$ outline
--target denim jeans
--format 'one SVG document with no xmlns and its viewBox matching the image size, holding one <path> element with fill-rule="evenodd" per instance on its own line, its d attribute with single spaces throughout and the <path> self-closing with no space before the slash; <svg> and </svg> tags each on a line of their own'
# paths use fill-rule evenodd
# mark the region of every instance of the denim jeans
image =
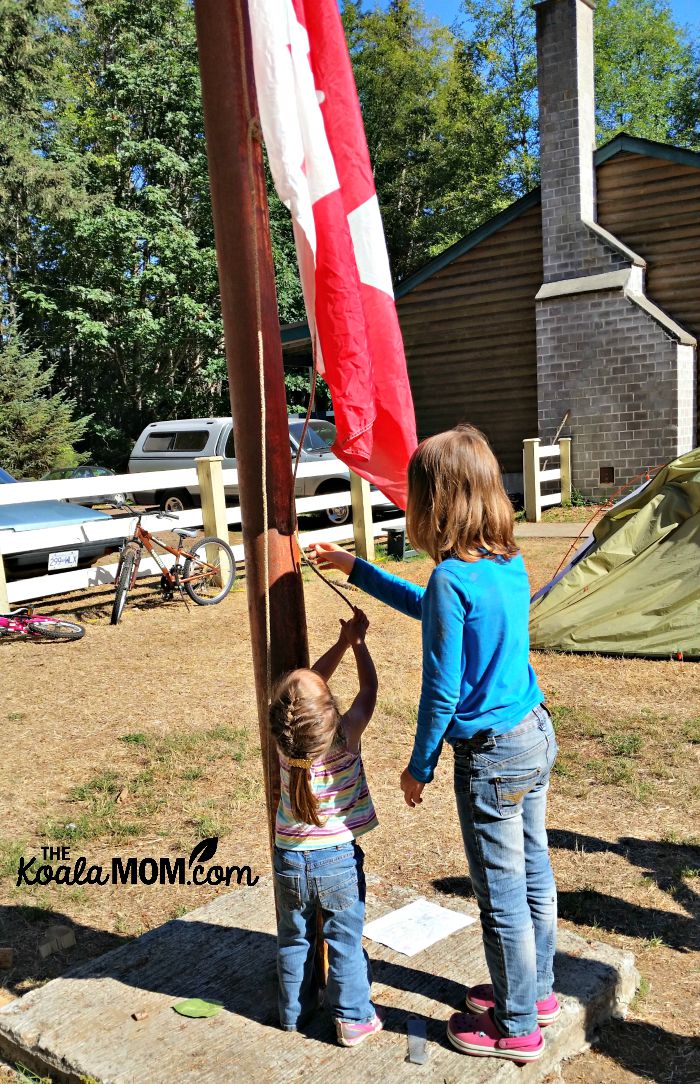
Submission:
<svg viewBox="0 0 700 1084">
<path fill-rule="evenodd" d="M 545 823 L 546 801 L 550 772 L 556 758 L 557 746 L 549 712 L 539 705 L 511 730 L 501 735 L 479 735 L 454 743 L 456 802 L 474 891 L 479 906 L 486 959 L 494 990 L 496 1022 L 509 1037 L 530 1034 L 536 1027 L 535 1002 L 552 994 L 556 929 L 556 890 L 549 858 Z"/>
<path fill-rule="evenodd" d="M 296 1030 L 309 1020 L 317 1008 L 318 988 L 314 967 L 318 908 L 322 913 L 324 939 L 328 950 L 328 975 L 325 999 L 335 1019 L 366 1023 L 374 1018 L 374 1008 L 370 1001 L 371 972 L 368 957 L 362 946 L 365 906 L 364 853 L 357 843 L 349 842 L 333 847 L 315 850 L 294 850 L 275 847 L 273 864 L 278 917 L 278 962 L 280 1023 L 285 1030 Z"/>
</svg>

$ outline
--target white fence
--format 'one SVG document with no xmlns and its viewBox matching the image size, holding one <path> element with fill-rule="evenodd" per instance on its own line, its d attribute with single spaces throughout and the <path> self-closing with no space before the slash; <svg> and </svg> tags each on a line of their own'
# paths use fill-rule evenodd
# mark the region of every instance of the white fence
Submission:
<svg viewBox="0 0 700 1084">
<path fill-rule="evenodd" d="M 201 507 L 177 513 L 178 521 L 161 519 L 155 514 L 143 515 L 142 526 L 154 534 L 171 532 L 178 527 L 205 527 L 206 532 L 226 537 L 226 526 L 233 527 L 241 523 L 240 507 L 225 506 L 223 486 L 237 486 L 237 470 L 220 470 L 221 457 L 198 460 L 198 468 L 50 482 L 44 481 L 0 485 L 0 505 L 19 505 L 30 502 L 103 495 L 107 484 L 111 492 L 151 491 L 163 486 L 185 488 L 200 487 L 205 513 Z M 88 521 L 75 525 L 24 531 L 0 530 L 0 614 L 16 603 L 114 583 L 118 561 L 83 569 L 35 575 L 6 583 L 2 557 L 20 553 L 46 552 L 88 542 L 119 541 L 132 536 L 136 517 L 127 515 L 107 520 Z M 300 532 L 301 545 L 306 546 L 317 540 L 341 542 L 354 539 L 362 551 L 372 550 L 373 538 L 386 533 L 388 528 L 405 526 L 404 516 L 375 523 L 371 515 L 373 508 L 391 507 L 391 502 L 378 491 L 370 492 L 367 484 L 357 485 L 353 476 L 353 491 L 346 490 L 295 499 L 298 515 L 349 505 L 353 505 L 353 520 L 345 525 Z M 297 478 L 321 477 L 328 474 L 328 464 L 300 464 Z M 160 572 L 153 558 L 144 558 L 139 567 L 139 576 L 154 576 Z M 233 550 L 237 562 L 243 561 L 243 545 L 234 545 Z M 161 555 L 164 563 L 171 564 L 175 559 L 167 553 Z M 207 493 L 208 480 L 213 478 L 214 492 Z"/>
<path fill-rule="evenodd" d="M 570 503 L 572 495 L 571 468 L 571 438 L 562 438 L 555 444 L 542 447 L 539 438 L 523 440 L 523 469 L 525 513 L 527 521 L 540 522 L 543 508 Z M 560 487 L 557 492 L 542 494 L 542 485 L 559 481 Z M 559 459 L 559 466 L 549 469 L 542 469 L 542 461 L 554 458 Z"/>
</svg>

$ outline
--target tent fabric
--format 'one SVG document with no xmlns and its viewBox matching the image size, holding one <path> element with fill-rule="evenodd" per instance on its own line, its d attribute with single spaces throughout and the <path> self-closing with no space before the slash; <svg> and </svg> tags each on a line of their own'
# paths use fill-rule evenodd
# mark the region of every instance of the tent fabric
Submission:
<svg viewBox="0 0 700 1084">
<path fill-rule="evenodd" d="M 700 659 L 700 447 L 663 467 L 648 484 L 612 508 L 594 528 L 592 544 L 563 577 L 552 583 L 551 589 L 538 595 L 531 608 L 530 631 L 532 648 L 551 650 L 665 658 Z"/>
</svg>

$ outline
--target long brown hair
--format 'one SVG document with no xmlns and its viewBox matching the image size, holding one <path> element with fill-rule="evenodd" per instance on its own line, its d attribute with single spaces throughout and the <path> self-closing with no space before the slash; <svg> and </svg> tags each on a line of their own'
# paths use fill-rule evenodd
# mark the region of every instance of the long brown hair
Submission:
<svg viewBox="0 0 700 1084">
<path fill-rule="evenodd" d="M 437 564 L 451 555 L 472 562 L 484 556 L 510 558 L 518 552 L 513 535 L 515 513 L 504 489 L 498 463 L 483 433 L 471 425 L 463 424 L 422 441 L 412 455 L 408 470 L 407 531 L 414 545 L 427 551 Z"/>
<path fill-rule="evenodd" d="M 289 764 L 289 795 L 292 812 L 297 821 L 319 827 L 323 824 L 319 817 L 317 798 L 310 788 L 309 769 L 311 762 L 327 753 L 341 736 L 339 708 L 325 681 L 314 671 L 299 669 L 289 673 L 279 680 L 273 689 L 269 714 L 271 731 L 278 748 L 288 761 L 306 761 L 305 765 Z M 313 681 L 308 680 L 313 673 Z"/>
</svg>

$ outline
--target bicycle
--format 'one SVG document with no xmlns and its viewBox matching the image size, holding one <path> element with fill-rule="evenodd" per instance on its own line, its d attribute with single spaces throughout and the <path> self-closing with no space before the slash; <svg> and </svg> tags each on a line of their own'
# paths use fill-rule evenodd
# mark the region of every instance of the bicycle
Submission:
<svg viewBox="0 0 700 1084">
<path fill-rule="evenodd" d="M 85 632 L 84 627 L 74 622 L 37 614 L 29 607 L 23 607 L 4 615 L 0 615 L 0 637 L 11 635 L 25 636 L 36 639 L 44 639 L 56 641 L 73 641 L 82 638 Z"/>
<path fill-rule="evenodd" d="M 228 543 L 217 537 L 204 537 L 188 550 L 183 548 L 183 539 L 196 537 L 198 531 L 183 527 L 175 530 L 180 540 L 179 547 L 170 546 L 160 541 L 141 526 L 142 513 L 138 515 L 133 536 L 126 541 L 121 551 L 115 579 L 116 587 L 110 623 L 115 626 L 121 618 L 128 593 L 134 584 L 144 549 L 153 557 L 161 571 L 160 589 L 165 599 L 171 600 L 176 590 L 183 597 L 183 588 L 191 600 L 199 605 L 211 605 L 219 603 L 228 595 L 234 582 L 236 567 L 233 551 Z M 155 547 L 176 557 L 174 565 L 169 569 L 156 551 Z M 177 515 L 162 510 L 157 517 L 178 521 Z M 112 502 L 117 508 L 129 509 L 125 503 Z"/>
</svg>

